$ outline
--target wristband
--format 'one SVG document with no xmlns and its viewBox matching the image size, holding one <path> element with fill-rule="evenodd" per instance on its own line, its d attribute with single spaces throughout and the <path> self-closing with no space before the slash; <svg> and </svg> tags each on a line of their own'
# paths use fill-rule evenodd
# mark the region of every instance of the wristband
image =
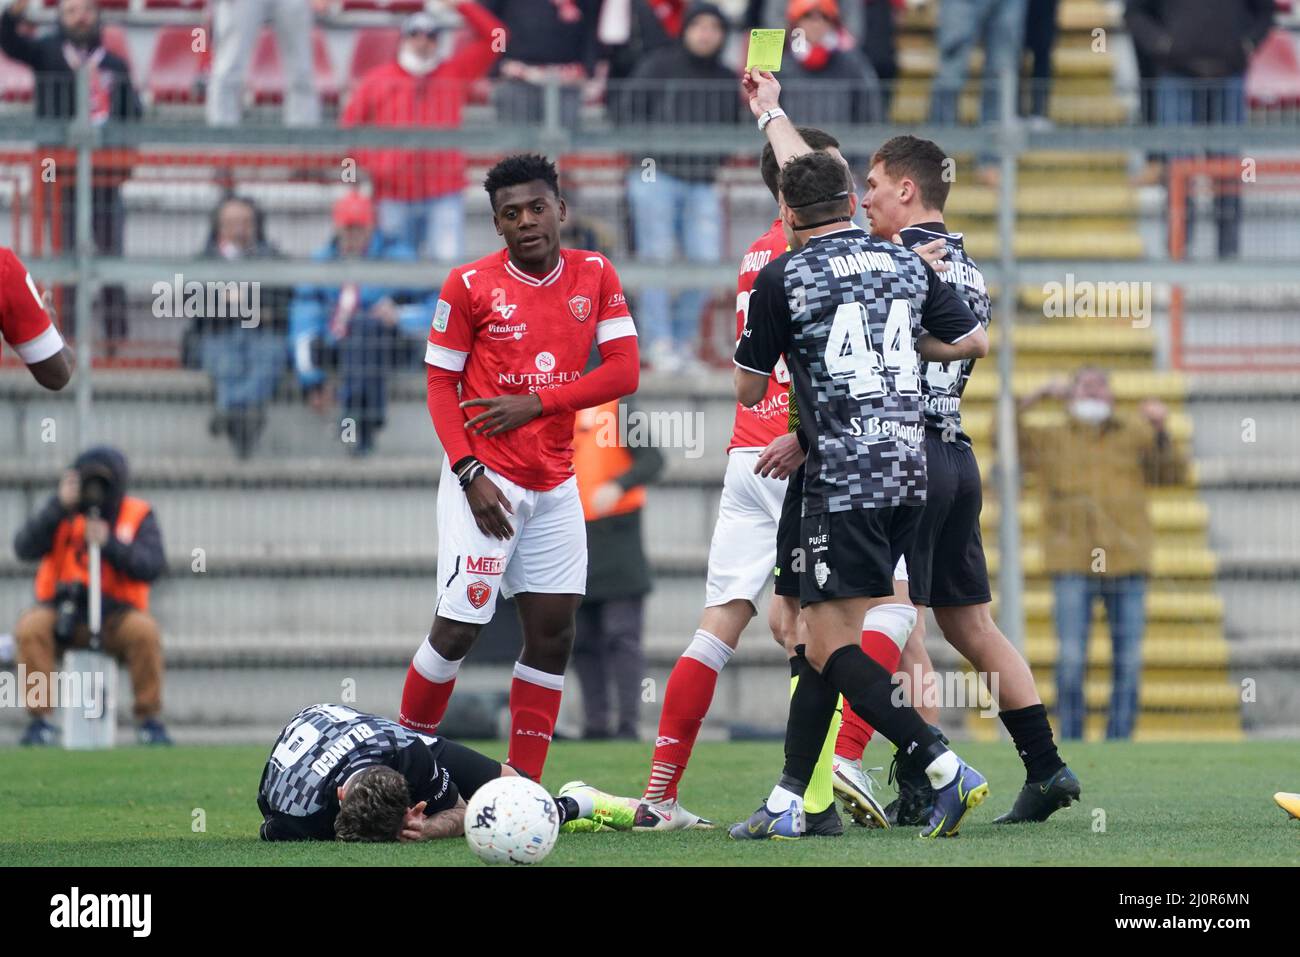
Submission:
<svg viewBox="0 0 1300 957">
<path fill-rule="evenodd" d="M 777 118 L 786 116 L 785 111 L 778 107 L 765 112 L 758 118 L 757 125 L 759 130 L 763 131 L 768 124 L 773 120 Z"/>
<path fill-rule="evenodd" d="M 473 482 L 476 478 L 485 473 L 485 466 L 480 462 L 475 461 L 474 463 L 466 468 L 459 479 L 459 483 L 462 490 L 466 490 Z"/>
</svg>

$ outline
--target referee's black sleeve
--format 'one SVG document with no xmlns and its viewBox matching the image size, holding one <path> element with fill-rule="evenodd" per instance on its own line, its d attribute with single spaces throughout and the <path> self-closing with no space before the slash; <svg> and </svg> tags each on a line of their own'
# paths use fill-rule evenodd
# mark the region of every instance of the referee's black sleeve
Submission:
<svg viewBox="0 0 1300 957">
<path fill-rule="evenodd" d="M 736 365 L 750 372 L 768 376 L 786 351 L 789 340 L 791 317 L 789 301 L 784 282 L 784 269 L 788 253 L 770 263 L 760 271 L 755 280 L 749 301 L 746 323 L 736 349 L 734 360 Z"/>
<path fill-rule="evenodd" d="M 922 309 L 921 324 L 925 330 L 943 342 L 951 344 L 974 332 L 981 324 L 979 320 L 947 283 L 925 262 L 928 284 L 927 295 Z"/>
</svg>

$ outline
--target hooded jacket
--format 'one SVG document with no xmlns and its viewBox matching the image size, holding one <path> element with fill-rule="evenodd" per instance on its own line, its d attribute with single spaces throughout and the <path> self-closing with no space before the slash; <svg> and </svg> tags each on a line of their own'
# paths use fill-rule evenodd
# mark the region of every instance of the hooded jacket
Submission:
<svg viewBox="0 0 1300 957">
<path fill-rule="evenodd" d="M 736 73 L 721 62 L 722 47 L 710 57 L 698 57 L 689 52 L 680 38 L 677 42 L 651 51 L 634 71 L 614 106 L 618 122 L 625 124 L 705 125 L 736 124 L 741 120 L 743 106 L 738 90 Z M 706 156 L 696 155 L 665 155 L 660 160 L 660 169 L 669 175 L 695 182 L 712 182 L 725 155 Z M 683 18 L 682 33 L 686 32 L 693 20 L 701 16 L 712 16 L 720 20 L 726 34 L 728 21 L 721 9 L 711 3 L 698 3 L 691 6 Z"/>
<path fill-rule="evenodd" d="M 115 448 L 100 446 L 82 452 L 72 466 L 80 472 L 91 466 L 101 466 L 111 477 L 102 515 L 114 532 L 101 550 L 102 560 L 123 577 L 142 583 L 152 583 L 165 572 L 166 563 L 160 528 L 151 508 L 140 522 L 131 541 L 125 542 L 116 536 L 116 526 L 126 493 L 129 474 L 125 457 Z M 79 516 L 64 509 L 56 494 L 51 496 L 42 508 L 29 518 L 15 536 L 14 547 L 17 558 L 26 561 L 41 561 L 54 550 L 61 524 L 74 522 Z M 108 614 L 124 605 L 106 594 L 104 598 L 104 613 Z"/>
</svg>

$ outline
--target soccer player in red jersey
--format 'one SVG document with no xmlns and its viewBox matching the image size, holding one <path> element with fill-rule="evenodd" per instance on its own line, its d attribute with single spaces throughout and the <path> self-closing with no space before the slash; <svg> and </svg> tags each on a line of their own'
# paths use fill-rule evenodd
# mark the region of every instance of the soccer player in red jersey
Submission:
<svg viewBox="0 0 1300 957">
<path fill-rule="evenodd" d="M 11 249 L 0 246 L 0 335 L 27 365 L 35 380 L 45 388 L 55 391 L 62 389 L 70 379 L 74 363 L 73 356 L 46 311 L 39 293 L 27 269 Z"/>
<path fill-rule="evenodd" d="M 720 671 L 731 658 L 776 567 L 776 587 L 768 615 L 772 636 L 793 657 L 794 626 L 798 612 L 798 580 L 788 571 L 783 575 L 777 535 L 787 494 L 787 478 L 799 468 L 804 454 L 789 421 L 789 374 L 779 362 L 761 402 L 752 409 L 737 403 L 721 498 L 709 553 L 705 608 L 693 638 L 671 672 L 665 692 L 651 768 L 634 826 L 641 830 L 672 830 L 713 827 L 711 822 L 683 808 L 677 801 L 678 789 L 703 720 L 711 704 Z M 748 248 L 741 262 L 737 285 L 737 338 L 743 333 L 753 281 L 764 265 L 786 252 L 788 243 L 780 218 Z M 825 803 L 811 806 L 809 828 L 816 833 L 835 834 L 843 828 L 832 807 L 829 760 L 818 768 Z M 838 141 L 823 131 L 803 127 L 800 132 L 811 147 L 839 156 Z M 765 148 L 759 168 L 775 201 L 779 169 L 771 147 Z M 799 497 L 795 495 L 793 531 L 797 535 Z M 867 796 L 857 794 L 855 799 L 865 804 Z M 883 822 L 883 809 L 874 805 Z"/>
<path fill-rule="evenodd" d="M 406 678 L 399 717 L 403 726 L 433 734 L 445 712 L 459 667 L 493 612 L 499 594 L 516 599 L 523 630 L 523 651 L 515 666 L 510 695 L 511 735 L 507 762 L 521 773 L 539 780 L 554 728 L 587 572 L 586 529 L 571 461 L 575 411 L 628 395 L 638 388 L 639 366 L 636 331 L 615 268 L 602 254 L 560 247 L 558 230 L 566 215 L 553 163 L 538 155 L 515 155 L 491 168 L 484 184 L 492 205 L 494 223 L 507 248 L 452 270 L 441 288 L 426 351 L 429 411 L 446 454 L 438 491 L 438 596 L 431 630 L 416 652 Z M 583 375 L 594 342 L 600 351 L 600 365 Z"/>
</svg>

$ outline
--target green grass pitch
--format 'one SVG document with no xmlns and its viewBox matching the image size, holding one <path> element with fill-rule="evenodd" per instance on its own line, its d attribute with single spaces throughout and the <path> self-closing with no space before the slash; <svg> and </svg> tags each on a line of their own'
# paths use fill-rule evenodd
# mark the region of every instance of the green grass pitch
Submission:
<svg viewBox="0 0 1300 957">
<path fill-rule="evenodd" d="M 1300 789 L 1294 742 L 1251 742 L 1231 744 L 1070 744 L 1064 752 L 1083 782 L 1083 802 L 1040 826 L 994 827 L 991 820 L 1009 806 L 1023 778 L 1019 764 L 1009 744 L 962 744 L 958 750 L 990 777 L 992 798 L 969 816 L 957 840 L 919 841 L 913 829 L 884 832 L 848 827 L 845 838 L 740 845 L 729 841 L 724 830 L 667 834 L 607 833 L 563 836 L 546 864 L 582 866 L 649 865 L 1300 865 L 1300 821 L 1291 820 L 1271 801 L 1274 791 Z M 181 747 L 157 750 L 132 747 L 99 753 L 0 749 L 0 863 L 7 865 L 477 865 L 462 839 L 418 845 L 263 844 L 256 839 L 255 791 L 268 747 Z M 707 743 L 699 745 L 681 795 L 686 806 L 726 824 L 744 818 L 766 793 L 779 769 L 781 749 L 778 743 Z M 648 767 L 649 744 L 558 742 L 552 749 L 545 783 L 553 790 L 574 777 L 618 793 L 638 793 Z M 502 752 L 502 742 L 489 742 L 480 748 L 493 756 Z M 887 751 L 874 745 L 867 755 L 880 764 Z M 204 830 L 193 829 L 201 814 Z"/>
</svg>

